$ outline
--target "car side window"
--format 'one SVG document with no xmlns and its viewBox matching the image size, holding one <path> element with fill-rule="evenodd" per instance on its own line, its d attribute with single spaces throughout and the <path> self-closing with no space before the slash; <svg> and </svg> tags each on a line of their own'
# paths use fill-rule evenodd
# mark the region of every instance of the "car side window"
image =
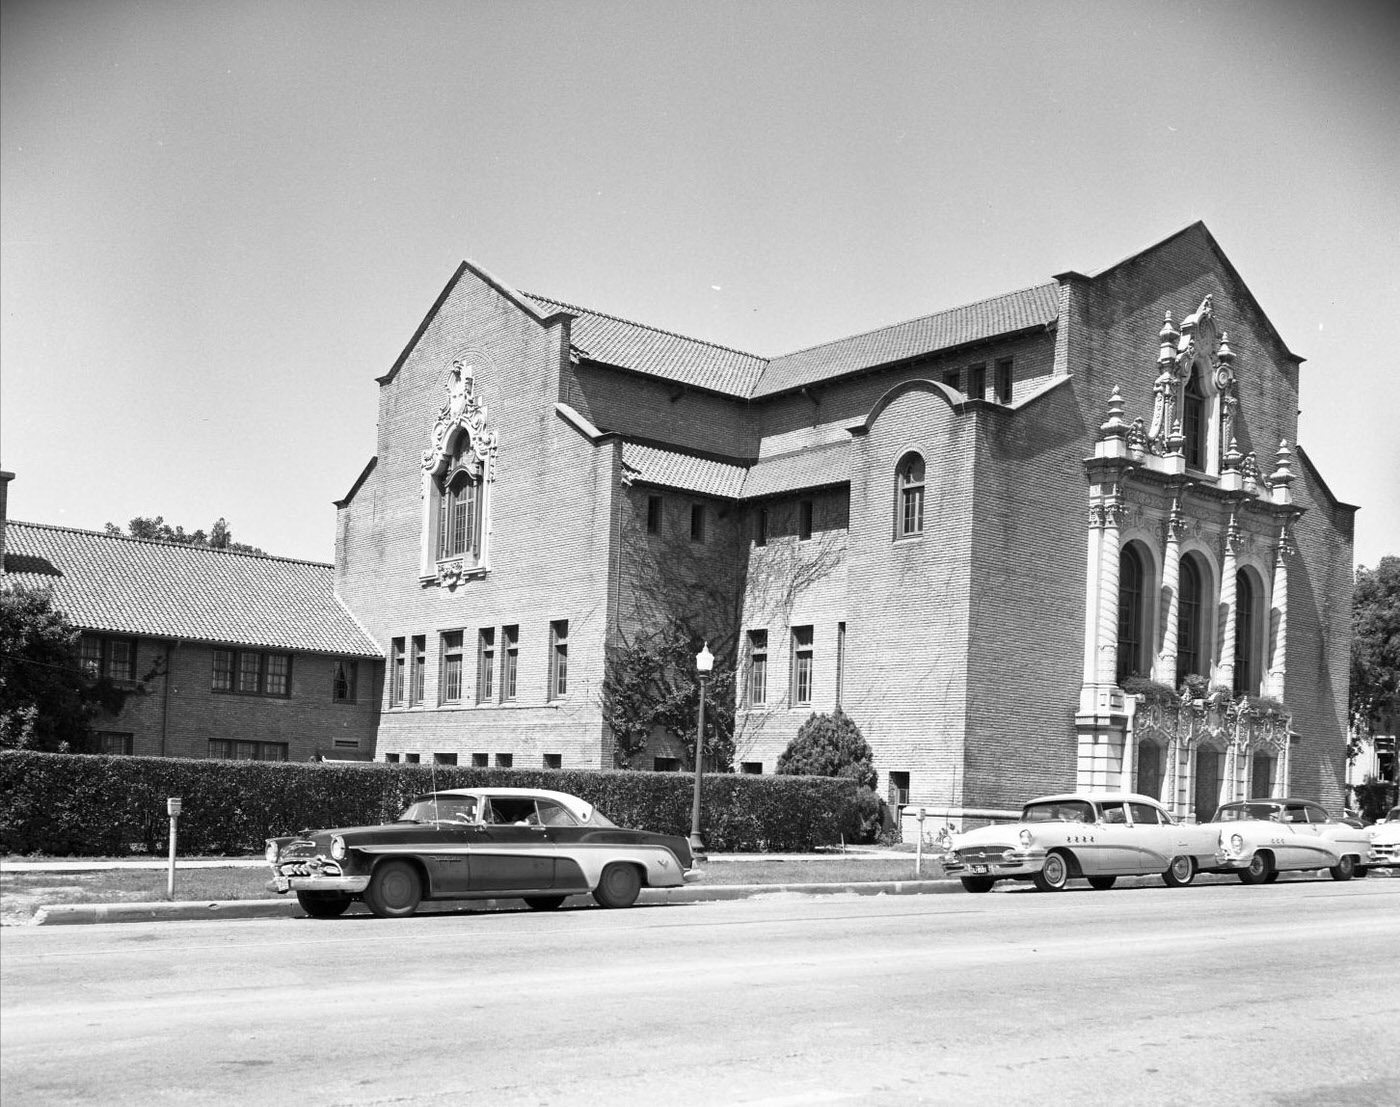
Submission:
<svg viewBox="0 0 1400 1107">
<path fill-rule="evenodd" d="M 1285 808 L 1283 821 L 1287 823 L 1306 823 L 1308 820 L 1306 808 L 1302 805 L 1289 805 Z"/>
<path fill-rule="evenodd" d="M 1122 804 L 1117 802 L 1102 804 L 1102 821 L 1106 824 L 1126 824 L 1126 816 Z"/>
<path fill-rule="evenodd" d="M 1150 805 L 1138 803 L 1129 803 L 1129 810 L 1134 824 L 1141 826 L 1153 826 L 1161 824 L 1160 811 Z"/>
<path fill-rule="evenodd" d="M 1331 821 L 1329 816 L 1323 808 L 1311 805 L 1308 805 L 1305 809 L 1309 822 L 1313 824 L 1324 824 Z"/>
<path fill-rule="evenodd" d="M 578 819 L 563 805 L 549 801 L 539 801 L 538 806 L 539 816 L 543 825 L 568 827 L 580 825 Z"/>
</svg>

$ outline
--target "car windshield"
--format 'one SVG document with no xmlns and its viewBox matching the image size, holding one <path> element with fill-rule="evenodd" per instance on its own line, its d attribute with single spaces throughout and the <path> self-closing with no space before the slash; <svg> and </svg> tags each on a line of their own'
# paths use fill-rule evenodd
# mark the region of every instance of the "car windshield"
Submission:
<svg viewBox="0 0 1400 1107">
<path fill-rule="evenodd" d="M 1273 820 L 1278 821 L 1278 810 L 1274 805 L 1258 803 L 1223 805 L 1217 812 L 1215 821 L 1221 822 L 1259 820 L 1264 821 Z"/>
<path fill-rule="evenodd" d="M 1022 822 L 1037 822 L 1062 821 L 1069 822 L 1094 822 L 1094 813 L 1091 804 L 1085 801 L 1071 800 L 1072 801 L 1038 802 L 1025 805 L 1022 815 Z"/>
<path fill-rule="evenodd" d="M 412 802 L 399 818 L 399 822 L 425 823 L 442 821 L 463 822 L 475 822 L 477 812 L 477 798 L 473 796 L 445 795 L 429 795 L 419 797 Z"/>
</svg>

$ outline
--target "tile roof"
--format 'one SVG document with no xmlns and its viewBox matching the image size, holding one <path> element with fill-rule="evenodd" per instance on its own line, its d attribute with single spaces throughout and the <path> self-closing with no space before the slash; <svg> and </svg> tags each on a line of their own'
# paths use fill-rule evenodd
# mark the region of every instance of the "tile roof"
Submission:
<svg viewBox="0 0 1400 1107">
<path fill-rule="evenodd" d="M 563 309 L 575 316 L 570 332 L 573 345 L 587 359 L 741 398 L 747 397 L 768 363 L 763 358 L 531 294 L 527 294 L 545 313 Z"/>
<path fill-rule="evenodd" d="M 632 471 L 634 479 L 650 484 L 730 499 L 738 498 L 748 470 L 743 465 L 710 459 L 633 442 L 623 442 L 623 465 Z"/>
<path fill-rule="evenodd" d="M 751 395 L 757 397 L 789 390 L 846 374 L 1050 323 L 1059 316 L 1059 283 L 1054 281 L 893 325 L 772 359 Z"/>
<path fill-rule="evenodd" d="M 7 521 L 5 567 L 0 582 L 52 588 L 56 606 L 78 627 L 102 632 L 364 657 L 382 657 L 380 648 L 334 595 L 334 569 L 332 565 L 130 538 L 40 524 Z"/>
<path fill-rule="evenodd" d="M 793 452 L 761 458 L 749 471 L 742 488 L 742 498 L 749 499 L 848 482 L 850 478 L 850 444 L 848 440 L 809 446 Z"/>
<path fill-rule="evenodd" d="M 575 316 L 570 332 L 574 347 L 587 359 L 739 398 L 756 398 L 806 386 L 831 378 L 1050 323 L 1058 317 L 1059 283 L 1053 281 L 770 359 L 686 337 L 533 294 L 523 294 L 544 312 L 567 311 Z"/>
</svg>

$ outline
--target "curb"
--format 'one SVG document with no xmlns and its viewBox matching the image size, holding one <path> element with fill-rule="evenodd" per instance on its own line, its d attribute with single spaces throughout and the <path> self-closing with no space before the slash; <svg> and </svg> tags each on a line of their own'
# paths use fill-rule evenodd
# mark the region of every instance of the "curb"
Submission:
<svg viewBox="0 0 1400 1107">
<path fill-rule="evenodd" d="M 39 908 L 29 925 L 44 926 L 108 923 L 305 917 L 295 898 L 285 898 L 205 902 L 164 902 L 56 905 Z M 957 880 L 932 880 L 814 884 L 787 884 L 694 886 L 642 890 L 636 902 L 640 905 L 679 904 L 797 894 L 808 895 L 905 895 L 946 893 L 961 889 Z M 500 909 L 501 904 L 519 902 L 504 898 L 468 901 L 454 900 L 434 901 L 424 906 L 428 909 L 451 913 Z M 579 906 L 592 903 L 590 896 L 569 897 Z M 368 913 L 358 903 L 350 909 L 355 914 Z"/>
</svg>

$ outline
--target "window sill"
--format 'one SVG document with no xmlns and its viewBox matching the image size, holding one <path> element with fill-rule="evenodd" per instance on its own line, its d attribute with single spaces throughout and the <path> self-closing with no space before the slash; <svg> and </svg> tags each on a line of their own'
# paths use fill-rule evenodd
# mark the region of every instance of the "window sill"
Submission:
<svg viewBox="0 0 1400 1107">
<path fill-rule="evenodd" d="M 488 573 L 488 567 L 480 564 L 471 565 L 463 558 L 449 558 L 436 561 L 432 573 L 419 576 L 420 584 L 424 587 L 436 586 L 454 589 L 460 584 L 470 580 L 485 578 Z"/>
</svg>

